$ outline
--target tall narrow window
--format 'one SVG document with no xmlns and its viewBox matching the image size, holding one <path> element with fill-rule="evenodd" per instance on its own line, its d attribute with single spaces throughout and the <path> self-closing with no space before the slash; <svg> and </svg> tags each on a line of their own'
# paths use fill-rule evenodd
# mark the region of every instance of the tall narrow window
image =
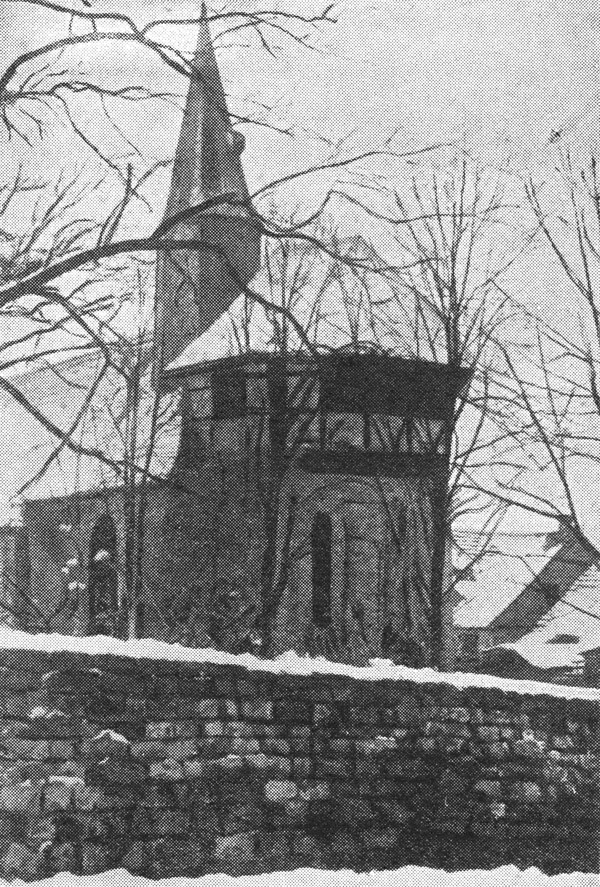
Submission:
<svg viewBox="0 0 600 887">
<path fill-rule="evenodd" d="M 319 627 L 327 627 L 331 621 L 331 586 L 332 564 L 332 523 L 329 515 L 319 512 L 314 518 L 311 535 L 312 569 L 312 614 L 314 624 Z"/>
<path fill-rule="evenodd" d="M 119 604 L 117 564 L 117 534 L 114 522 L 110 515 L 104 514 L 97 521 L 93 528 L 90 540 L 88 576 L 89 611 L 89 634 L 117 635 L 118 626 Z"/>
</svg>

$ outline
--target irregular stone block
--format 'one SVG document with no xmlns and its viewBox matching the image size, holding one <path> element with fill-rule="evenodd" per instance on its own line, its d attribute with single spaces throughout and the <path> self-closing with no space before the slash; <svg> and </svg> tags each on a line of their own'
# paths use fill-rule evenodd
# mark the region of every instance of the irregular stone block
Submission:
<svg viewBox="0 0 600 887">
<path fill-rule="evenodd" d="M 58 709 L 49 709 L 42 706 L 37 706 L 30 710 L 28 723 L 22 725 L 21 729 L 16 734 L 19 738 L 42 739 L 79 737 L 81 733 L 81 721 Z"/>
<path fill-rule="evenodd" d="M 473 790 L 477 793 L 491 799 L 500 799 L 502 796 L 502 787 L 500 781 L 480 780 L 475 783 Z"/>
<path fill-rule="evenodd" d="M 416 759 L 396 759 L 392 758 L 385 761 L 385 770 L 391 775 L 397 778 L 411 780 L 432 777 L 433 773 L 430 766 L 424 761 Z"/>
<path fill-rule="evenodd" d="M 50 742 L 46 740 L 22 739 L 13 736 L 9 736 L 3 741 L 10 755 L 16 758 L 34 760 L 44 760 L 50 757 Z M 74 756 L 71 753 L 70 757 Z"/>
<path fill-rule="evenodd" d="M 30 779 L 19 783 L 5 786 L 0 789 L 0 809 L 20 813 L 39 811 L 41 804 L 41 788 L 40 784 L 33 783 Z"/>
<path fill-rule="evenodd" d="M 399 838 L 396 830 L 392 828 L 374 828 L 363 831 L 361 835 L 361 841 L 364 846 L 369 849 L 374 848 L 388 850 L 394 848 L 398 843 Z"/>
<path fill-rule="evenodd" d="M 292 759 L 292 771 L 295 777 L 305 778 L 313 775 L 315 771 L 315 767 L 314 760 L 309 757 L 297 757 Z"/>
<path fill-rule="evenodd" d="M 71 760 L 75 757 L 75 746 L 73 742 L 65 740 L 51 740 L 49 743 L 48 756 L 50 759 L 66 761 Z"/>
<path fill-rule="evenodd" d="M 215 844 L 214 855 L 219 860 L 231 864 L 236 864 L 248 862 L 254 859 L 254 837 L 252 832 L 229 836 L 217 837 Z"/>
<path fill-rule="evenodd" d="M 392 734 L 395 739 L 401 741 L 407 739 L 410 735 L 409 729 L 405 728 L 396 728 L 392 730 Z"/>
<path fill-rule="evenodd" d="M 231 738 L 231 745 L 230 749 L 233 754 L 244 756 L 250 754 L 258 754 L 261 750 L 260 742 L 256 739 L 250 739 L 237 737 Z"/>
<path fill-rule="evenodd" d="M 292 750 L 290 742 L 288 740 L 274 737 L 266 737 L 261 741 L 262 749 L 266 754 L 279 755 L 291 755 Z"/>
<path fill-rule="evenodd" d="M 162 810 L 158 812 L 156 819 L 155 834 L 162 836 L 183 836 L 189 833 L 190 825 L 188 816 L 182 810 Z"/>
<path fill-rule="evenodd" d="M 362 779 L 367 779 L 371 777 L 375 777 L 380 771 L 379 759 L 371 757 L 357 758 L 355 765 L 357 778 Z M 386 763 L 386 769 L 388 769 L 387 762 Z"/>
<path fill-rule="evenodd" d="M 174 760 L 181 760 L 193 757 L 197 754 L 197 747 L 195 739 L 180 739 L 165 743 L 165 748 L 167 753 L 167 757 Z"/>
<path fill-rule="evenodd" d="M 225 724 L 220 721 L 212 721 L 204 724 L 203 729 L 206 736 L 211 737 L 217 736 L 221 736 L 225 734 Z"/>
<path fill-rule="evenodd" d="M 198 727 L 193 721 L 152 721 L 146 724 L 145 731 L 145 735 L 147 739 L 163 740 L 196 738 Z"/>
<path fill-rule="evenodd" d="M 400 704 L 393 709 L 395 720 L 400 725 L 405 724 L 410 725 L 419 722 L 421 717 L 421 706 L 417 698 L 413 696 L 407 696 L 401 700 Z"/>
<path fill-rule="evenodd" d="M 321 703 L 317 703 L 314 707 L 313 716 L 313 723 L 317 726 L 323 726 L 337 723 L 339 720 L 339 716 L 336 710 L 332 706 Z"/>
<path fill-rule="evenodd" d="M 500 729 L 496 726 L 491 726 L 480 726 L 476 727 L 478 736 L 484 741 L 492 743 L 500 741 Z"/>
<path fill-rule="evenodd" d="M 537 783 L 528 781 L 517 782 L 512 785 L 510 791 L 510 797 L 518 801 L 528 803 L 537 803 L 541 802 L 543 797 L 541 788 Z"/>
<path fill-rule="evenodd" d="M 253 699 L 242 701 L 242 713 L 243 717 L 253 720 L 260 721 L 272 721 L 274 716 L 274 705 L 271 700 L 263 699 Z"/>
<path fill-rule="evenodd" d="M 146 774 L 145 768 L 133 759 L 128 759 L 111 757 L 107 757 L 97 762 L 88 770 L 88 779 L 95 784 L 113 783 L 123 785 L 132 785 L 136 784 L 144 779 Z"/>
<path fill-rule="evenodd" d="M 397 743 L 395 737 L 377 736 L 372 739 L 366 740 L 356 740 L 356 748 L 357 754 L 364 755 L 376 755 L 388 752 L 392 752 L 397 750 Z"/>
<path fill-rule="evenodd" d="M 131 753 L 134 758 L 146 761 L 161 760 L 171 757 L 168 750 L 170 745 L 166 742 L 161 740 L 147 739 L 132 742 L 130 748 Z"/>
<path fill-rule="evenodd" d="M 350 713 L 351 715 L 351 722 L 357 725 L 374 726 L 380 723 L 380 714 L 378 709 L 373 707 L 365 707 L 363 708 L 352 708 Z"/>
<path fill-rule="evenodd" d="M 215 767 L 222 772 L 231 773 L 243 771 L 244 765 L 244 759 L 238 755 L 230 754 L 211 762 L 211 766 Z"/>
<path fill-rule="evenodd" d="M 298 787 L 296 783 L 289 780 L 285 780 L 279 781 L 275 780 L 271 780 L 266 783 L 264 791 L 266 800 L 277 803 L 283 803 L 295 799 L 298 794 Z"/>
<path fill-rule="evenodd" d="M 276 718 L 278 722 L 297 724 L 312 722 L 312 707 L 308 702 L 298 699 L 290 698 L 277 701 L 276 707 Z"/>
<path fill-rule="evenodd" d="M 575 749 L 575 743 L 572 736 L 565 735 L 563 736 L 554 736 L 551 743 L 552 747 L 558 750 L 563 751 L 569 751 Z"/>
<path fill-rule="evenodd" d="M 319 776 L 342 778 L 351 776 L 352 772 L 352 764 L 349 760 L 341 759 L 321 759 L 317 758 L 315 762 L 315 767 L 316 775 Z"/>
<path fill-rule="evenodd" d="M 65 872 L 76 873 L 78 866 L 77 858 L 74 845 L 70 841 L 57 844 L 53 844 L 50 849 L 49 855 L 50 865 L 53 872 Z"/>
<path fill-rule="evenodd" d="M 468 708 L 462 707 L 452 707 L 448 709 L 448 717 L 450 720 L 459 722 L 465 724 L 470 721 L 470 712 Z"/>
<path fill-rule="evenodd" d="M 110 862 L 110 855 L 108 849 L 102 845 L 90 843 L 84 843 L 81 850 L 82 860 L 82 870 L 83 874 L 99 874 L 105 872 L 111 867 Z"/>
<path fill-rule="evenodd" d="M 402 826 L 408 825 L 414 817 L 413 813 L 399 803 L 394 801 L 379 801 L 377 804 L 377 810 L 387 819 L 397 825 Z"/>
<path fill-rule="evenodd" d="M 341 756 L 348 757 L 354 753 L 355 747 L 355 742 L 351 739 L 346 739 L 334 738 L 329 740 L 329 746 L 331 751 Z"/>
<path fill-rule="evenodd" d="M 250 755 L 246 756 L 246 760 L 251 768 L 262 770 L 274 774 L 289 775 L 292 769 L 292 765 L 290 760 L 284 757 L 274 756 L 267 756 L 262 753 L 257 755 Z"/>
<path fill-rule="evenodd" d="M 121 734 L 111 729 L 104 729 L 90 739 L 90 746 L 93 753 L 103 756 L 110 755 L 121 757 L 128 756 L 130 752 L 131 744 L 129 740 Z"/>
<path fill-rule="evenodd" d="M 44 788 L 43 795 L 43 804 L 44 810 L 50 811 L 57 810 L 65 810 L 71 807 L 74 796 L 75 784 L 82 785 L 82 780 L 76 777 L 66 777 L 62 781 L 58 776 L 47 783 Z"/>
<path fill-rule="evenodd" d="M 545 754 L 545 750 L 543 744 L 539 743 L 532 737 L 515 741 L 512 746 L 514 754 L 519 757 L 537 759 L 542 759 Z"/>
<path fill-rule="evenodd" d="M 73 795 L 73 804 L 76 809 L 84 811 L 89 811 L 102 808 L 104 799 L 103 793 L 100 787 L 81 784 L 74 786 Z"/>
<path fill-rule="evenodd" d="M 210 771 L 210 763 L 204 760 L 196 758 L 197 759 L 192 759 L 182 761 L 184 773 L 186 779 L 204 779 Z"/>
<path fill-rule="evenodd" d="M 142 874 L 148 871 L 151 861 L 150 851 L 151 845 L 146 842 L 134 842 L 127 851 L 120 861 L 120 866 L 131 873 L 138 874 Z"/>
<path fill-rule="evenodd" d="M 57 832 L 56 824 L 53 817 L 35 817 L 33 816 L 29 818 L 27 833 L 27 840 L 29 845 L 35 847 L 39 847 L 43 844 L 50 844 L 55 840 Z"/>
<path fill-rule="evenodd" d="M 28 880 L 36 875 L 38 867 L 38 857 L 37 853 L 21 843 L 13 842 L 9 847 L 2 859 L 2 870 L 5 876 L 10 879 L 18 877 Z"/>
<path fill-rule="evenodd" d="M 185 777 L 181 762 L 170 759 L 162 761 L 150 763 L 149 777 L 152 779 L 171 782 L 181 780 Z"/>
<path fill-rule="evenodd" d="M 224 724 L 223 733 L 228 736 L 239 737 L 252 737 L 258 733 L 257 729 L 258 725 L 241 721 L 232 721 Z"/>
<path fill-rule="evenodd" d="M 202 700 L 193 700 L 193 706 L 194 714 L 201 718 L 205 718 L 208 720 L 218 720 L 221 715 L 221 710 L 220 701 L 217 699 L 206 699 Z"/>
</svg>

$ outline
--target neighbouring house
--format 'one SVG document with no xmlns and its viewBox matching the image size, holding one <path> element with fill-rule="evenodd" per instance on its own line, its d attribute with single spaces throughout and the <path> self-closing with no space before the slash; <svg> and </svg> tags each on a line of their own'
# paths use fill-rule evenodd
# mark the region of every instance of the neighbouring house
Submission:
<svg viewBox="0 0 600 887">
<path fill-rule="evenodd" d="M 457 665 L 464 670 L 478 670 L 497 675 L 560 682 L 578 682 L 582 680 L 583 654 L 600 636 L 600 572 L 593 553 L 579 543 L 568 531 L 561 530 L 548 533 L 498 533 L 487 550 L 456 584 L 461 598 L 454 615 L 458 640 Z"/>
<path fill-rule="evenodd" d="M 441 514 L 448 469 L 450 432 L 457 398 L 470 377 L 470 370 L 396 356 L 377 342 L 358 342 L 349 322 L 325 317 L 322 324 L 335 332 L 335 347 L 323 347 L 320 334 L 310 349 L 291 329 L 275 337 L 269 311 L 254 311 L 253 323 L 239 330 L 252 301 L 243 290 L 260 270 L 261 242 L 252 221 L 240 157 L 244 142 L 232 129 L 206 21 L 202 22 L 200 39 L 175 160 L 166 220 L 214 197 L 210 210 L 175 226 L 177 237 L 190 235 L 206 244 L 206 254 L 161 251 L 157 262 L 155 335 L 142 371 L 163 396 L 157 399 L 149 384 L 135 398 L 137 427 L 133 439 L 127 406 L 131 401 L 130 376 L 102 375 L 93 411 L 82 425 L 79 452 L 47 440 L 19 464 L 37 474 L 37 483 L 26 488 L 23 517 L 29 556 L 28 580 L 31 603 L 12 622 L 33 630 L 148 636 L 193 644 L 274 654 L 290 649 L 359 662 L 378 655 L 416 666 L 430 663 L 434 631 L 444 638 L 444 665 L 452 665 L 452 612 L 442 599 L 447 579 L 446 526 Z M 103 356 L 90 352 L 13 380 L 67 425 L 96 375 Z M 219 204 L 218 196 L 234 194 L 235 202 Z"/>
</svg>

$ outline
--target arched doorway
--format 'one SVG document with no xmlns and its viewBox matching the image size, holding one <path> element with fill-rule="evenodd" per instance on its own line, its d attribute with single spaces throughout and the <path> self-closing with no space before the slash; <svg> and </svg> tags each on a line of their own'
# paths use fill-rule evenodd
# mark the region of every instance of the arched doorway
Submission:
<svg viewBox="0 0 600 887">
<path fill-rule="evenodd" d="M 89 634 L 100 634 L 116 636 L 118 632 L 119 608 L 119 592 L 117 566 L 117 533 L 115 524 L 110 514 L 104 514 L 95 522 L 90 539 L 88 571 Z"/>
<path fill-rule="evenodd" d="M 332 571 L 332 522 L 330 517 L 327 513 L 318 512 L 314 518 L 311 533 L 312 579 L 312 615 L 313 623 L 316 627 L 325 628 L 331 624 L 331 593 Z"/>
</svg>

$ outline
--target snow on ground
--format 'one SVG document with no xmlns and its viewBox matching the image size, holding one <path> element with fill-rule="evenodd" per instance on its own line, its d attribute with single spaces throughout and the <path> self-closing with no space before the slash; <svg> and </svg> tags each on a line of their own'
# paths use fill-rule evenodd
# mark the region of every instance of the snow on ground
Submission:
<svg viewBox="0 0 600 887">
<path fill-rule="evenodd" d="M 112 655 L 139 659 L 228 665 L 274 674 L 310 675 L 326 674 L 344 676 L 359 680 L 397 680 L 425 684 L 443 684 L 459 688 L 488 687 L 530 695 L 543 695 L 600 702 L 600 689 L 566 686 L 527 680 L 508 679 L 482 674 L 473 674 L 458 672 L 440 673 L 430 668 L 416 669 L 394 664 L 387 659 L 372 659 L 366 668 L 329 661 L 322 657 L 311 658 L 289 651 L 273 660 L 262 660 L 251 654 L 232 654 L 210 648 L 198 649 L 151 639 L 123 640 L 102 635 L 77 637 L 55 634 L 32 634 L 0 626 L 0 649 L 52 651 L 70 651 L 91 655 Z"/>
<path fill-rule="evenodd" d="M 573 873 L 548 876 L 533 867 L 523 871 L 509 865 L 487 871 L 477 870 L 455 872 L 412 866 L 390 871 L 365 873 L 357 873 L 349 870 L 331 871 L 306 868 L 260 875 L 234 877 L 223 874 L 213 874 L 196 878 L 170 878 L 159 881 L 171 887 L 600 887 L 600 875 L 594 874 Z M 121 869 L 90 876 L 78 876 L 64 873 L 36 882 L 39 887 L 155 887 L 157 881 L 130 874 Z M 12 887 L 24 884 L 21 880 L 11 881 Z"/>
</svg>

